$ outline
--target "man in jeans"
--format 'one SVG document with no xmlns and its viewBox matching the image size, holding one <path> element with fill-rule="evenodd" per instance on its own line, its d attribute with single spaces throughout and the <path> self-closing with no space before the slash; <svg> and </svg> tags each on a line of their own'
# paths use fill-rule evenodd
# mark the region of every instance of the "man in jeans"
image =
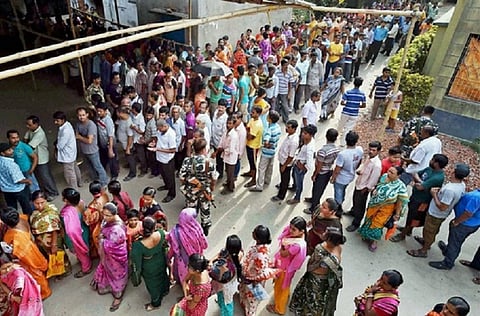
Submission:
<svg viewBox="0 0 480 316">
<path fill-rule="evenodd" d="M 345 137 L 347 147 L 337 155 L 336 164 L 330 182 L 334 184 L 334 197 L 341 209 L 345 197 L 346 187 L 355 179 L 355 173 L 361 162 L 363 155 L 363 150 L 361 146 L 356 146 L 360 136 L 354 131 L 349 131 Z"/>
<path fill-rule="evenodd" d="M 90 171 L 92 180 L 98 179 L 102 186 L 106 186 L 108 182 L 107 174 L 100 161 L 99 150 L 97 139 L 97 128 L 94 122 L 89 119 L 89 115 L 87 109 L 84 107 L 79 107 L 76 112 L 79 123 L 76 127 L 76 138 L 79 142 L 81 152 L 85 155 L 90 164 Z"/>
<path fill-rule="evenodd" d="M 455 217 L 450 223 L 448 241 L 448 246 L 441 240 L 438 245 L 444 256 L 443 261 L 435 261 L 429 262 L 429 265 L 437 269 L 446 270 L 452 269 L 455 261 L 459 254 L 464 241 L 472 234 L 476 232 L 480 227 L 480 189 L 477 189 L 462 196 L 458 204 L 454 207 Z"/>
<path fill-rule="evenodd" d="M 315 168 L 311 178 L 313 182 L 312 191 L 312 198 L 305 198 L 305 201 L 311 203 L 310 208 L 305 209 L 303 213 L 312 214 L 320 203 L 321 198 L 332 175 L 332 167 L 340 150 L 335 144 L 338 136 L 338 131 L 333 128 L 327 129 L 326 135 L 327 143 L 317 151 L 315 159 Z"/>
<path fill-rule="evenodd" d="M 296 204 L 300 202 L 300 198 L 303 190 L 303 181 L 306 173 L 310 170 L 314 170 L 314 147 L 313 138 L 317 131 L 316 126 L 312 125 L 308 125 L 302 129 L 301 135 L 302 145 L 295 159 L 292 172 L 293 174 L 295 194 L 294 198 L 288 200 L 287 204 L 291 205 Z"/>
</svg>

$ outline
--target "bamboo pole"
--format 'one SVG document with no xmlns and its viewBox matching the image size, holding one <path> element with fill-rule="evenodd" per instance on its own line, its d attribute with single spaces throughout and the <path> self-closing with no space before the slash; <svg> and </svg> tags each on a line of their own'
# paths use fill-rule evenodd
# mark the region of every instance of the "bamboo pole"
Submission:
<svg viewBox="0 0 480 316">
<path fill-rule="evenodd" d="M 76 31 L 75 26 L 73 20 L 73 11 L 71 5 L 70 0 L 66 0 L 69 15 L 70 25 L 72 33 L 74 40 L 76 37 Z M 85 80 L 84 76 L 82 60 L 81 61 L 81 56 L 78 56 L 77 59 L 82 85 L 82 91 L 84 92 L 84 96 L 85 96 L 86 90 Z M 78 49 L 78 47 L 75 48 Z"/>
<path fill-rule="evenodd" d="M 275 10 L 284 9 L 284 6 L 261 6 L 263 7 L 258 7 L 240 10 L 210 17 L 195 19 L 189 21 L 185 21 L 158 29 L 146 31 L 123 38 L 111 41 L 107 43 L 99 44 L 76 51 L 69 52 L 63 55 L 54 57 L 41 61 L 3 71 L 0 72 L 0 80 L 3 79 L 23 74 L 30 71 L 39 69 L 64 62 L 69 60 L 100 51 L 106 50 L 110 48 L 122 45 L 135 41 L 156 36 L 160 34 L 177 30 L 192 26 L 208 23 L 219 20 L 258 13 L 262 13 Z"/>
<path fill-rule="evenodd" d="M 91 17 L 93 19 L 98 19 L 105 22 L 109 22 L 110 24 L 118 26 L 124 28 L 129 28 L 129 26 L 127 25 L 123 25 L 119 23 L 113 21 L 100 16 L 97 16 L 88 12 L 85 12 L 78 9 L 72 7 L 72 10 L 76 11 L 81 14 L 84 15 Z"/>
<path fill-rule="evenodd" d="M 134 27 L 127 29 L 108 32 L 95 35 L 91 36 L 84 37 L 72 40 L 64 41 L 58 44 L 54 44 L 47 46 L 31 50 L 21 52 L 10 55 L 4 57 L 0 57 L 0 64 L 1 64 L 39 54 L 43 54 L 48 52 L 66 48 L 70 46 L 91 42 L 92 41 L 124 34 L 156 28 L 173 25 L 180 24 L 185 21 L 190 21 L 188 20 L 181 21 L 173 21 L 143 25 L 138 27 Z"/>
<path fill-rule="evenodd" d="M 412 18 L 410 27 L 408 32 L 402 57 L 400 65 L 397 74 L 393 91 L 393 96 L 399 91 L 399 87 L 405 66 L 408 50 L 412 40 L 414 27 L 417 20 L 417 16 L 416 15 Z M 391 112 L 393 107 L 394 101 L 392 96 L 389 101 L 385 112 L 385 116 L 381 128 L 378 132 L 377 138 L 381 141 L 383 141 L 385 134 L 385 128 L 387 127 Z"/>
<path fill-rule="evenodd" d="M 21 26 L 16 7 L 15 6 L 13 0 L 10 0 L 10 4 L 12 8 L 13 12 L 15 18 L 20 40 L 22 44 L 24 50 L 28 49 L 27 48 L 25 40 L 23 31 Z M 30 71 L 34 90 L 36 91 L 37 90 L 37 86 L 35 76 L 33 72 L 34 71 Z M 28 57 L 26 62 L 30 64 L 30 60 Z"/>
</svg>

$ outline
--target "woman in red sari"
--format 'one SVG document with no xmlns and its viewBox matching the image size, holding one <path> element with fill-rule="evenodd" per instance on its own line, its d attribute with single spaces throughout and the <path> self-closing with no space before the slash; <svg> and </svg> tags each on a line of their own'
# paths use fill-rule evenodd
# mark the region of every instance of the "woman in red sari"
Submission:
<svg viewBox="0 0 480 316">
<path fill-rule="evenodd" d="M 238 78 L 239 76 L 238 74 L 237 67 L 241 65 L 245 67 L 246 69 L 247 63 L 247 58 L 243 48 L 243 45 L 238 45 L 237 43 L 236 49 L 234 54 L 233 67 L 233 71 L 235 78 L 239 79 Z"/>
<path fill-rule="evenodd" d="M 89 186 L 89 191 L 93 196 L 93 200 L 89 204 L 83 215 L 84 222 L 89 226 L 90 234 L 90 256 L 94 258 L 98 257 L 98 253 L 99 237 L 101 229 L 102 215 L 101 211 L 102 211 L 104 205 L 109 202 L 109 198 L 99 181 L 93 181 Z"/>
</svg>

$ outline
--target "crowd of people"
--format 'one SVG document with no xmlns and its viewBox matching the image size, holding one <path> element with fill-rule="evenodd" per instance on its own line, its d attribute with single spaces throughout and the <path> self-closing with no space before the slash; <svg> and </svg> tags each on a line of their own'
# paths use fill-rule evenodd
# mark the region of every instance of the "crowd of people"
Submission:
<svg viewBox="0 0 480 316">
<path fill-rule="evenodd" d="M 77 258 L 81 268 L 72 275 L 80 279 L 94 272 L 90 286 L 101 295 L 112 294 L 113 300 L 109 310 L 114 313 L 121 305 L 128 281 L 139 287 L 143 281 L 151 298 L 144 310 L 158 310 L 173 284 L 181 285 L 184 297 L 171 308 L 171 315 L 206 315 L 210 295 L 215 292 L 222 316 L 234 315 L 234 297 L 237 293 L 245 315 L 256 315 L 259 303 L 269 298 L 264 282 L 275 279 L 273 302 L 266 307 L 270 313 L 283 315 L 289 310 L 296 315 L 335 315 L 337 296 L 343 285 L 342 245 L 347 241 L 342 227 L 347 215 L 353 218 L 346 231 L 357 231 L 372 253 L 377 251 L 383 237 L 395 243 L 406 239 L 415 227 L 423 227 L 422 236 L 413 236 L 423 247 L 406 251 L 411 257 L 427 257 L 443 222 L 454 212 L 454 219 L 450 222 L 448 243 L 438 242 L 445 260 L 428 262 L 435 269 L 451 270 L 465 240 L 480 228 L 480 190 L 465 192 L 464 180 L 471 171 L 466 163 L 456 162 L 451 176 L 443 171 L 450 162 L 442 152 L 442 142 L 437 136 L 438 126 L 431 117 L 435 108 L 426 105 L 421 116 L 410 119 L 400 131 L 394 131 L 402 94 L 393 94 L 394 82 L 387 67 L 376 79 L 368 97 L 374 100 L 370 120 L 384 115 L 387 100 L 396 103 L 387 132 L 398 133 L 398 145 L 388 149 L 388 155 L 383 158 L 381 141 L 369 139 L 367 154 L 358 143 L 361 136 L 354 128 L 367 99 L 358 70 L 363 62 L 374 63 L 381 48 L 387 57 L 409 27 L 409 19 L 355 15 L 326 15 L 305 24 L 264 25 L 256 35 L 248 28 L 233 47 L 227 35 L 219 39 L 214 49 L 208 42 L 204 49 L 188 47 L 179 52 L 167 42 L 149 40 L 127 49 L 128 54 L 104 52 L 92 63 L 91 82 L 86 91 L 86 105 L 76 108 L 77 123 L 71 124 L 62 110 L 52 114 L 58 133 L 54 146 L 56 160 L 62 167 L 67 187 L 59 191 L 50 169 L 48 140 L 37 115 L 26 117 L 27 132 L 22 141 L 18 130 L 7 131 L 8 142 L 0 143 L 0 187 L 8 207 L 1 213 L 1 291 L 6 298 L 3 307 L 12 315 L 43 315 L 42 300 L 52 295 L 47 279 L 61 280 L 73 272 L 67 249 Z M 300 204 L 305 181 L 312 181 L 311 195 L 303 200 L 311 205 L 303 211 L 307 215 L 291 217 L 278 238 L 278 252 L 270 253 L 272 238 L 269 228 L 261 224 L 254 227 L 252 235 L 254 245 L 244 251 L 239 237 L 231 234 L 215 258 L 205 259 L 216 194 L 229 195 L 238 190 L 235 185 L 239 176 L 249 179 L 244 186 L 255 199 L 273 181 L 277 166 L 280 179 L 272 203 Z M 399 290 L 404 278 L 397 269 L 384 270 L 377 281 L 355 299 L 355 315 L 398 315 Z M 470 308 L 464 297 L 454 297 L 435 307 L 428 315 L 468 315 Z M 144 187 L 137 205 L 120 184 L 143 177 L 161 178 L 161 187 Z M 186 203 L 175 226 L 169 226 L 164 207 L 177 197 L 177 183 Z M 317 149 L 314 141 L 319 125 L 333 117 L 338 107 L 342 107 L 338 127 L 326 130 L 324 146 Z M 88 169 L 90 202 L 82 200 L 79 190 L 85 179 L 78 166 L 80 156 Z M 204 64 L 223 64 L 224 74 L 212 73 Z M 459 261 L 475 269 L 479 268 L 480 249 L 472 261 Z M 296 285 L 291 281 L 306 261 L 307 270 Z M 322 196 L 330 183 L 334 188 L 334 198 Z M 352 208 L 344 213 L 345 199 L 352 199 Z M 354 182 L 354 196 L 347 196 L 347 188 Z M 121 166 L 128 168 L 127 176 L 120 178 Z M 158 191 L 167 191 L 159 203 L 156 199 Z M 406 227 L 397 226 L 401 217 L 406 217 Z M 61 196 L 61 208 L 51 203 Z M 351 80 L 354 88 L 346 89 Z M 295 194 L 287 199 L 290 190 Z"/>
</svg>

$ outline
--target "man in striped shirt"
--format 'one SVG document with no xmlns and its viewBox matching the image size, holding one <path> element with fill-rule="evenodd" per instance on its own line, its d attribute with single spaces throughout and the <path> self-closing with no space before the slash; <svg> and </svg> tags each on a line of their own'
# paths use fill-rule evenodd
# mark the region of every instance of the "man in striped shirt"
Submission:
<svg viewBox="0 0 480 316">
<path fill-rule="evenodd" d="M 342 112 L 341 117 L 339 121 L 338 130 L 340 133 L 341 145 L 345 147 L 345 141 L 344 136 L 350 131 L 354 129 L 359 115 L 359 108 L 366 108 L 366 97 L 364 93 L 360 91 L 360 87 L 364 80 L 360 77 L 356 77 L 354 80 L 354 88 L 345 92 L 340 103 L 344 106 Z"/>
<path fill-rule="evenodd" d="M 275 154 L 278 146 L 281 133 L 281 129 L 278 122 L 280 118 L 279 113 L 273 110 L 269 112 L 268 119 L 268 127 L 263 134 L 263 145 L 261 151 L 261 155 L 260 160 L 258 166 L 258 175 L 256 185 L 248 190 L 255 192 L 262 192 L 264 183 L 268 185 L 271 181 L 272 174 L 273 170 L 273 163 Z"/>
<path fill-rule="evenodd" d="M 275 74 L 278 78 L 279 85 L 278 88 L 278 94 L 276 110 L 279 112 L 284 122 L 287 122 L 289 118 L 289 107 L 288 96 L 290 92 L 291 87 L 294 81 L 292 74 L 288 70 L 289 61 L 285 59 L 282 59 L 280 68 L 276 72 Z"/>
<path fill-rule="evenodd" d="M 391 76 L 391 71 L 388 67 L 384 67 L 382 71 L 382 75 L 377 77 L 371 90 L 369 96 L 371 99 L 375 90 L 374 101 L 372 109 L 371 116 L 370 120 L 374 120 L 376 118 L 381 106 L 383 111 L 379 111 L 382 115 L 385 110 L 385 101 L 388 95 L 392 89 L 394 85 L 394 81 Z"/>
</svg>

